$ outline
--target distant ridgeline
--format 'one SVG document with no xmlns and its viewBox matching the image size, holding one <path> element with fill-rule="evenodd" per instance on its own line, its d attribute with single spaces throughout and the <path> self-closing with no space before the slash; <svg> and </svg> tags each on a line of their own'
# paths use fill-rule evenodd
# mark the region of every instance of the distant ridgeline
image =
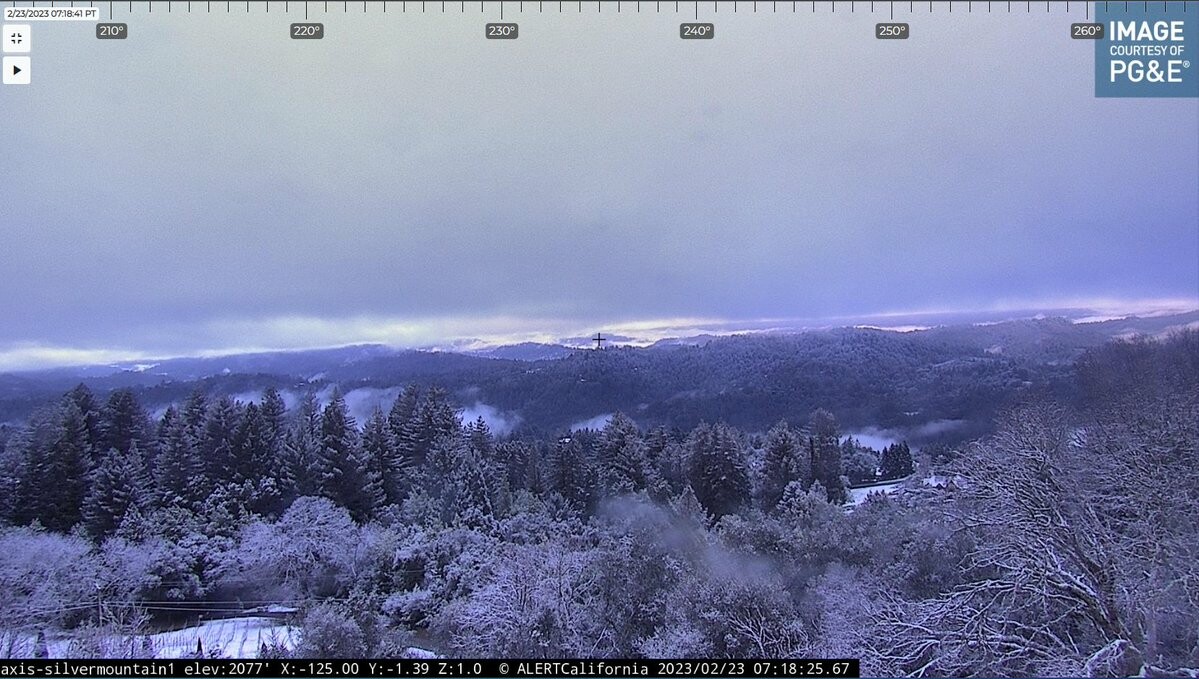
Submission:
<svg viewBox="0 0 1199 679">
<path fill-rule="evenodd" d="M 123 370 L 111 368 L 63 369 L 0 375 L 0 422 L 16 423 L 81 381 L 101 397 L 116 388 L 132 387 L 142 404 L 154 414 L 181 403 L 196 388 L 211 396 L 228 395 L 246 401 L 259 398 L 266 387 L 276 388 L 292 405 L 311 389 L 323 404 L 338 385 L 361 422 L 375 405 L 384 407 L 409 383 L 445 388 L 454 406 L 483 412 L 496 433 L 522 432 L 545 436 L 620 410 L 644 427 L 663 426 L 690 429 L 702 421 L 723 421 L 749 431 L 764 431 L 780 419 L 802 420 L 819 407 L 833 412 L 848 431 L 873 428 L 895 431 L 914 443 L 955 442 L 985 433 L 996 412 L 1032 391 L 1069 396 L 1075 387 L 1070 365 L 1086 350 L 1125 334 L 1155 334 L 1199 320 L 1199 312 L 1174 317 L 1083 323 L 1057 319 L 1024 320 L 986 325 L 950 326 L 905 333 L 868 329 L 844 329 L 785 335 L 751 335 L 665 343 L 646 348 L 608 347 L 601 351 L 575 350 L 554 345 L 521 345 L 517 351 L 493 350 L 484 355 L 396 350 L 376 346 L 197 359 L 174 359 Z M 537 360 L 502 358 L 515 355 L 556 357 Z"/>
</svg>

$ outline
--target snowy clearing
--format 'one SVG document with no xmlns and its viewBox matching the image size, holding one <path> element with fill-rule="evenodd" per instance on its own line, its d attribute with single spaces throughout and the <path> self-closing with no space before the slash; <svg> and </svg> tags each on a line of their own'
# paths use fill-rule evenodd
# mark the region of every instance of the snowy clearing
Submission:
<svg viewBox="0 0 1199 679">
<path fill-rule="evenodd" d="M 256 659 L 263 644 L 295 650 L 300 639 L 301 627 L 284 624 L 274 618 L 258 616 L 246 616 L 210 621 L 177 630 L 129 638 L 111 637 L 105 644 L 112 649 L 121 647 L 139 657 L 166 659 L 194 657 L 199 641 L 206 657 L 217 657 L 229 659 Z M 78 639 L 70 635 L 54 635 L 47 639 L 46 650 L 50 659 L 72 658 Z M 404 650 L 401 657 L 415 659 L 433 659 L 443 657 L 431 650 L 411 645 Z M 15 657 L 32 657 L 36 639 L 31 634 L 14 645 Z M 272 607 L 282 610 L 287 607 Z"/>
<path fill-rule="evenodd" d="M 133 637 L 109 637 L 103 644 L 112 649 L 121 648 L 139 657 L 176 658 L 194 655 L 199 640 L 206 656 L 216 652 L 223 658 L 256 658 L 262 643 L 275 644 L 294 650 L 299 637 L 299 628 L 281 623 L 271 617 L 249 616 L 210 621 L 178 630 Z M 50 658 L 70 658 L 77 655 L 79 639 L 74 634 L 50 635 L 47 641 L 46 650 Z M 16 657 L 33 657 L 35 642 L 34 635 L 29 635 L 16 646 Z"/>
<path fill-rule="evenodd" d="M 892 483 L 876 485 L 867 487 L 848 489 L 849 500 L 847 506 L 856 506 L 864 503 L 870 494 L 875 493 L 889 494 L 894 492 L 901 484 L 903 480 Z"/>
<path fill-rule="evenodd" d="M 298 639 L 298 627 L 282 624 L 273 618 L 253 616 L 210 621 L 180 630 L 150 635 L 150 642 L 156 658 L 176 658 L 192 654 L 196 651 L 198 639 L 202 644 L 206 655 L 218 649 L 222 658 L 256 658 L 263 643 L 271 644 L 278 643 L 290 649 L 294 648 Z"/>
</svg>

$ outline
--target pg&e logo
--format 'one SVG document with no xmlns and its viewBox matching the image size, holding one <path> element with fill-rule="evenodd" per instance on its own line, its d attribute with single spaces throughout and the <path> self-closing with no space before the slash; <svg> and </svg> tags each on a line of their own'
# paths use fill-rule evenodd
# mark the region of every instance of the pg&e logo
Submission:
<svg viewBox="0 0 1199 679">
<path fill-rule="evenodd" d="M 1199 97 L 1199 77 L 1194 59 L 1199 39 L 1199 3 L 1116 3 L 1096 2 L 1096 19 L 1105 25 L 1104 38 L 1095 41 L 1095 81 L 1097 97 Z"/>
</svg>

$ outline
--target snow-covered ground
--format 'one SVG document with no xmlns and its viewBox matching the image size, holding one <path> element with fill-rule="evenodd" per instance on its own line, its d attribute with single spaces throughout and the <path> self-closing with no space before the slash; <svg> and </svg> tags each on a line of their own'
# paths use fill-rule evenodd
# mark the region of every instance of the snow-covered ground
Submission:
<svg viewBox="0 0 1199 679">
<path fill-rule="evenodd" d="M 234 659 L 257 658 L 262 645 L 281 646 L 293 651 L 299 640 L 300 627 L 284 624 L 275 618 L 259 616 L 240 617 L 209 621 L 183 629 L 120 640 L 113 638 L 105 644 L 128 652 L 126 645 L 133 645 L 135 654 L 141 657 L 152 657 L 162 659 L 178 658 L 195 655 L 198 641 L 202 646 L 205 656 L 212 656 L 216 651 L 221 658 Z M 47 650 L 50 658 L 71 658 L 74 639 L 68 635 L 47 638 Z M 427 659 L 442 657 L 430 650 L 414 646 L 406 648 L 403 658 Z M 32 657 L 35 639 L 32 635 L 27 639 L 20 640 L 15 649 L 17 657 Z"/>
<path fill-rule="evenodd" d="M 848 506 L 856 506 L 862 504 L 871 493 L 878 493 L 889 494 L 894 492 L 903 481 L 902 479 L 893 483 L 877 485 L 868 487 L 848 489 L 849 499 Z"/>
<path fill-rule="evenodd" d="M 226 658 L 256 658 L 262 644 L 285 646 L 290 649 L 295 647 L 299 628 L 279 623 L 276 619 L 254 616 L 210 621 L 184 629 L 150 635 L 150 643 L 157 658 L 176 658 L 195 653 L 199 640 L 206 654 L 212 653 L 214 649 L 220 652 L 220 656 Z"/>
<path fill-rule="evenodd" d="M 209 621 L 179 630 L 121 639 L 114 636 L 101 643 L 115 653 L 118 647 L 124 654 L 132 645 L 134 654 L 140 657 L 177 658 L 194 654 L 199 640 L 206 656 L 216 651 L 224 658 L 256 658 L 262 643 L 281 645 L 293 650 L 298 640 L 298 627 L 287 625 L 274 618 L 257 616 L 243 617 Z M 50 658 L 70 658 L 76 653 L 78 640 L 70 633 L 48 635 L 46 649 Z M 16 648 L 17 657 L 34 657 L 35 637 L 30 634 L 27 639 L 20 640 Z M 95 644 L 93 639 L 88 645 Z"/>
</svg>

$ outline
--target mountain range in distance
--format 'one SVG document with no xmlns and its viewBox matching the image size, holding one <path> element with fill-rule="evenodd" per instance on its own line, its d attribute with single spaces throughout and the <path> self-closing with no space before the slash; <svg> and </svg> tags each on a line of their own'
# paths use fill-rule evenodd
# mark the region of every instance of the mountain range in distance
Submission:
<svg viewBox="0 0 1199 679">
<path fill-rule="evenodd" d="M 363 408 L 386 407 L 403 386 L 414 383 L 445 387 L 470 417 L 481 414 L 500 430 L 517 431 L 521 425 L 541 431 L 566 429 L 579 422 L 598 422 L 614 411 L 623 411 L 645 426 L 664 425 L 686 427 L 703 420 L 725 420 L 754 432 L 782 419 L 798 420 L 820 406 L 834 411 L 849 427 L 922 431 L 932 422 L 973 422 L 977 427 L 959 427 L 961 436 L 979 428 L 1022 389 L 1068 389 L 1071 364 L 1081 353 L 1115 339 L 1162 336 L 1184 328 L 1199 328 L 1199 310 L 1178 313 L 1105 319 L 1039 315 L 1009 320 L 984 320 L 923 326 L 920 318 L 890 317 L 886 329 L 877 323 L 819 328 L 764 327 L 736 333 L 710 332 L 647 342 L 615 333 L 601 352 L 587 347 L 580 337 L 560 342 L 528 342 L 490 346 L 459 342 L 453 346 L 404 349 L 375 344 L 44 369 L 0 374 L 0 422 L 16 423 L 82 381 L 101 396 L 117 388 L 132 388 L 152 415 L 196 390 L 250 401 L 270 386 L 293 397 L 310 390 L 326 398 L 335 387 L 354 397 Z"/>
</svg>

